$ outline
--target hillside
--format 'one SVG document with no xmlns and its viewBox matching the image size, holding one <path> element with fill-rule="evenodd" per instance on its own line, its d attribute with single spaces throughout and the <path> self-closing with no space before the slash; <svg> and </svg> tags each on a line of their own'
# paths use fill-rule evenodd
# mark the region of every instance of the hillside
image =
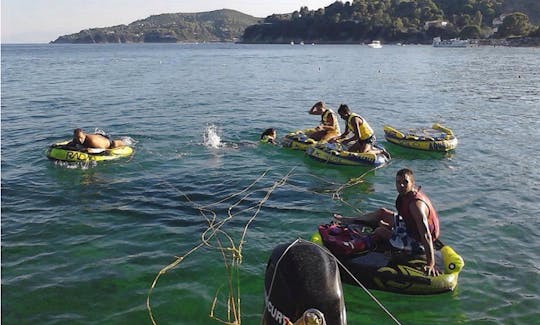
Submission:
<svg viewBox="0 0 540 325">
<path fill-rule="evenodd" d="M 261 23 L 247 27 L 241 40 L 246 43 L 281 43 L 298 42 L 321 43 L 356 43 L 369 42 L 374 39 L 380 40 L 386 43 L 390 42 L 431 44 L 433 37 L 472 39 L 498 39 L 508 37 L 536 37 L 540 30 L 537 26 L 531 24 L 534 18 L 527 18 L 538 16 L 540 0 L 369 0 L 354 0 L 345 2 L 336 1 L 323 8 L 313 10 L 303 7 L 293 13 L 267 16 Z M 506 24 L 500 24 L 501 17 L 509 17 Z M 524 12 L 509 15 L 516 11 Z"/>
<path fill-rule="evenodd" d="M 119 25 L 110 27 L 86 29 L 74 34 L 60 36 L 50 43 L 165 43 L 188 42 L 228 42 L 235 41 L 241 37 L 246 27 L 257 24 L 260 19 L 234 10 L 224 9 L 209 12 L 191 13 L 175 13 L 155 15 L 126 25 Z"/>
</svg>

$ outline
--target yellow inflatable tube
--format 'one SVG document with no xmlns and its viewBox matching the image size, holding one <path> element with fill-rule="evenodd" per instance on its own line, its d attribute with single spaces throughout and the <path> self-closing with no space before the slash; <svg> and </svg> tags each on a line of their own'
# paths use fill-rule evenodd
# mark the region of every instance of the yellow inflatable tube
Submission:
<svg viewBox="0 0 540 325">
<path fill-rule="evenodd" d="M 316 130 L 313 129 L 307 129 L 303 130 L 298 130 L 294 132 L 289 133 L 283 137 L 281 143 L 284 147 L 296 150 L 306 151 L 310 147 L 318 143 L 317 141 L 309 137 L 310 134 Z"/>
<path fill-rule="evenodd" d="M 434 123 L 431 128 L 412 129 L 401 131 L 389 125 L 385 125 L 383 129 L 384 131 L 386 140 L 390 142 L 404 147 L 428 151 L 446 152 L 455 149 L 457 146 L 458 141 L 452 130 L 438 123 Z"/>
<path fill-rule="evenodd" d="M 70 141 L 64 141 L 51 145 L 47 150 L 46 155 L 49 159 L 70 162 L 102 161 L 114 160 L 117 159 L 131 156 L 133 153 L 133 147 L 126 146 L 110 149 L 95 149 L 89 148 L 84 151 L 79 150 L 66 146 Z"/>
</svg>

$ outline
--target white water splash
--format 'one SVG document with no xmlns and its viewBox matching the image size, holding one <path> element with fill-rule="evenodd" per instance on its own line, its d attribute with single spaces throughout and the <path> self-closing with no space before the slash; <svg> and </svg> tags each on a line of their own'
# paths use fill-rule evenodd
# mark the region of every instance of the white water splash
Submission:
<svg viewBox="0 0 540 325">
<path fill-rule="evenodd" d="M 221 138 L 218 134 L 218 130 L 217 127 L 213 124 L 209 124 L 206 128 L 203 135 L 203 142 L 206 147 L 217 148 L 222 147 Z"/>
<path fill-rule="evenodd" d="M 98 134 L 100 135 L 107 136 L 107 134 L 103 129 L 95 128 L 94 130 L 94 134 Z"/>
<path fill-rule="evenodd" d="M 128 136 L 125 136 L 120 138 L 120 140 L 122 140 L 126 146 L 133 146 L 138 142 L 132 138 Z"/>
<path fill-rule="evenodd" d="M 59 161 L 55 161 L 54 164 L 56 166 L 68 169 L 77 169 L 86 170 L 97 166 L 97 162 L 95 161 L 81 161 L 75 162 Z"/>
</svg>

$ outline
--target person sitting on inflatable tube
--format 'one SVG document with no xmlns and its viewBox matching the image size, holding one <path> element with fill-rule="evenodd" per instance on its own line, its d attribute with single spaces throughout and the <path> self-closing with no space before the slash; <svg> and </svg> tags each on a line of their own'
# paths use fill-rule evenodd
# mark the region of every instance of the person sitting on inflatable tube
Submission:
<svg viewBox="0 0 540 325">
<path fill-rule="evenodd" d="M 314 128 L 314 131 L 309 134 L 309 137 L 317 141 L 327 142 L 331 139 L 336 137 L 339 135 L 340 131 L 339 125 L 336 113 L 331 109 L 326 106 L 324 102 L 320 101 L 311 106 L 313 107 L 307 112 L 312 115 L 321 115 L 321 121 L 319 125 Z"/>
<path fill-rule="evenodd" d="M 81 128 L 76 128 L 73 132 L 73 140 L 66 145 L 80 149 L 111 149 L 127 145 L 121 140 L 114 140 L 110 139 L 107 135 L 101 134 L 85 134 Z"/>
<path fill-rule="evenodd" d="M 403 247 L 404 241 L 408 241 L 410 246 L 421 246 L 425 252 L 426 260 L 425 272 L 428 275 L 438 276 L 440 272 L 435 266 L 434 247 L 434 243 L 438 238 L 440 234 L 438 215 L 429 198 L 421 190 L 421 188 L 415 188 L 415 183 L 413 171 L 409 169 L 405 168 L 398 171 L 396 175 L 396 187 L 398 195 L 395 203 L 398 215 L 386 208 L 381 208 L 373 212 L 357 217 L 348 218 L 338 215 L 334 216 L 337 221 L 342 222 L 347 222 L 362 221 L 380 225 L 375 230 L 372 239 L 376 241 L 389 240 L 394 247 L 397 241 Z"/>
<path fill-rule="evenodd" d="M 277 133 L 275 128 L 269 128 L 264 131 L 263 132 L 260 137 L 260 141 L 264 143 L 277 144 L 276 140 L 277 136 Z"/>
<path fill-rule="evenodd" d="M 334 140 L 344 144 L 353 143 L 349 145 L 348 151 L 363 153 L 373 151 L 373 145 L 375 142 L 375 137 L 374 132 L 366 120 L 359 115 L 352 112 L 346 104 L 342 104 L 339 106 L 338 113 L 341 118 L 345 120 L 346 124 L 345 131 L 338 137 Z M 349 133 L 353 134 L 350 138 L 345 139 Z"/>
</svg>

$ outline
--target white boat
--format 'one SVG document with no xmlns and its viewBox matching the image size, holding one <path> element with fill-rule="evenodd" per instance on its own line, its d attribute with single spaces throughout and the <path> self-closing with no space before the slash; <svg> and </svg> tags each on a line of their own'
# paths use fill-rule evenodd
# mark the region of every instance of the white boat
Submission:
<svg viewBox="0 0 540 325">
<path fill-rule="evenodd" d="M 443 40 L 442 41 L 440 37 L 435 37 L 433 40 L 433 47 L 444 47 L 463 48 L 477 46 L 477 44 L 472 42 L 471 41 L 467 39 L 468 40 L 455 39 Z"/>
<path fill-rule="evenodd" d="M 374 40 L 369 44 L 367 45 L 371 48 L 382 48 L 382 46 L 380 42 L 381 41 L 375 40 Z"/>
</svg>

